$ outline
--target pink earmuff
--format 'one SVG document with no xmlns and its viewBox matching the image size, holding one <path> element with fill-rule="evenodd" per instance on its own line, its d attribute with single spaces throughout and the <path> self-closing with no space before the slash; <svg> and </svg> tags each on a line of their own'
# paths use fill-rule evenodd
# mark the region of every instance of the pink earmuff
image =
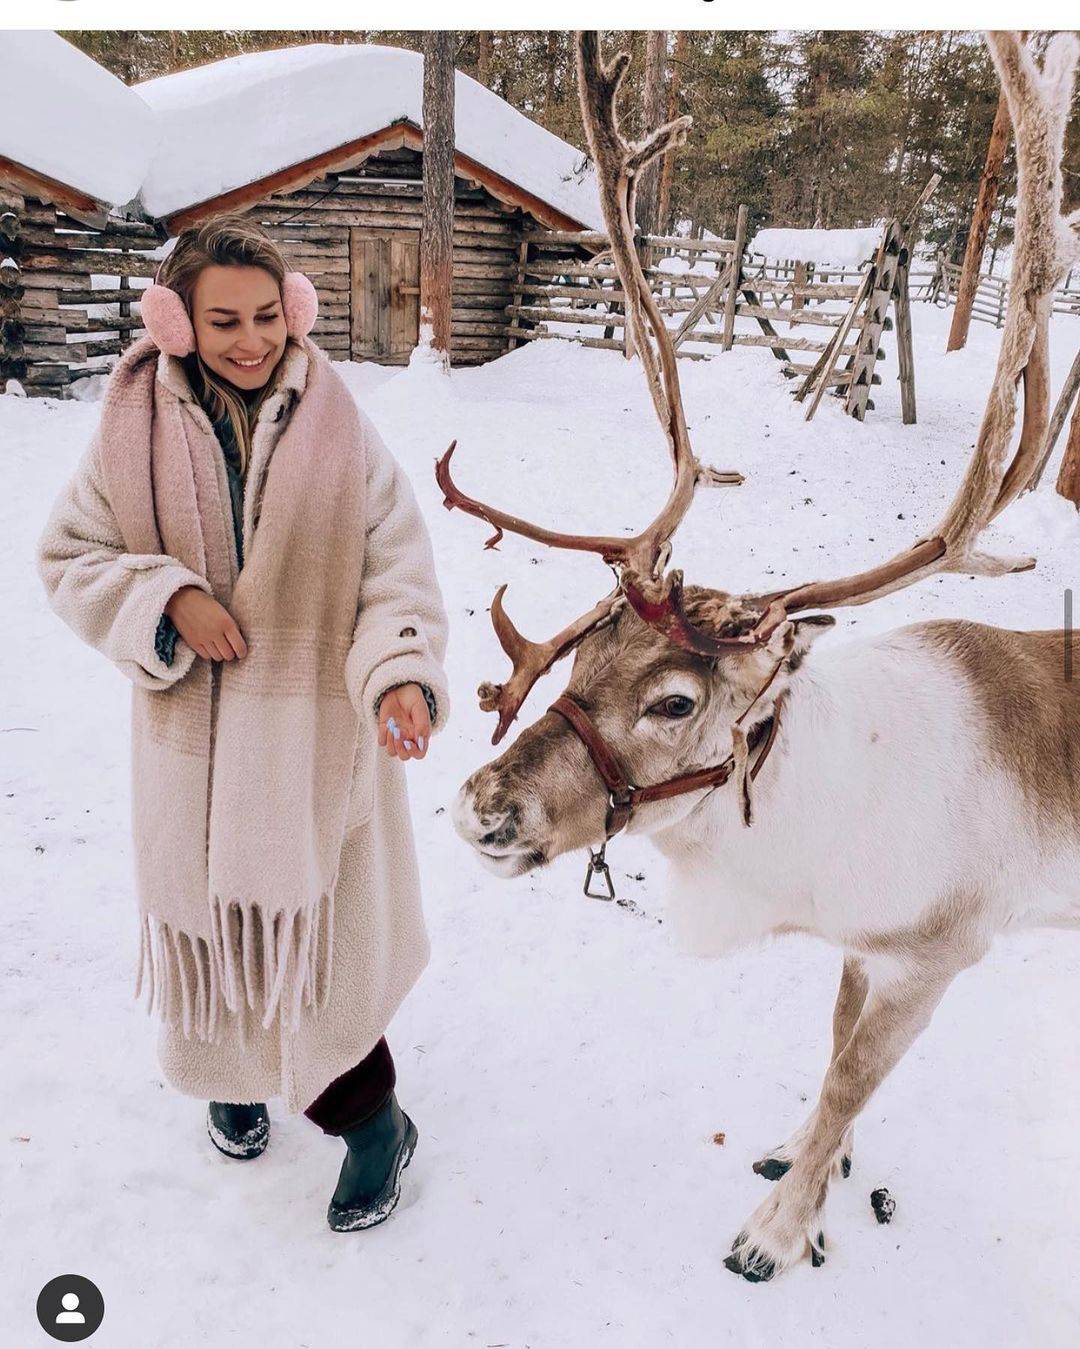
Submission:
<svg viewBox="0 0 1080 1349">
<path fill-rule="evenodd" d="M 172 356 L 186 356 L 195 350 L 195 336 L 189 315 L 180 294 L 155 282 L 141 292 L 139 298 L 142 320 L 148 334 L 158 349 Z M 315 288 L 309 279 L 301 272 L 290 272 L 285 275 L 282 285 L 282 302 L 288 335 L 296 339 L 304 337 L 312 330 L 318 315 L 318 300 Z"/>
</svg>

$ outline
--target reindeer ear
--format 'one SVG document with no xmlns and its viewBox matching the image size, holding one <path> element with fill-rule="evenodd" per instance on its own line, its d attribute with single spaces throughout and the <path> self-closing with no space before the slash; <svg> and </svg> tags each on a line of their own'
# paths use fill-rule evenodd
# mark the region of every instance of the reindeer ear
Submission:
<svg viewBox="0 0 1080 1349">
<path fill-rule="evenodd" d="M 826 631 L 836 625 L 836 618 L 828 614 L 817 614 L 792 620 L 794 631 L 794 640 L 788 659 L 786 668 L 790 672 L 798 668 L 805 654 L 816 640 Z"/>
</svg>

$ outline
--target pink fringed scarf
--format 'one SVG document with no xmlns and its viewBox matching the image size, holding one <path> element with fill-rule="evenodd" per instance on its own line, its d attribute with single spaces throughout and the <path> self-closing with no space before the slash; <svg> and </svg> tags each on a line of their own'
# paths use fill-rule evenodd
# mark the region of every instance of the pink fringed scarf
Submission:
<svg viewBox="0 0 1080 1349">
<path fill-rule="evenodd" d="M 342 381 L 312 342 L 301 342 L 308 359 L 307 384 L 265 467 L 256 434 L 247 491 L 259 491 L 257 526 L 238 576 L 222 454 L 204 413 L 155 381 L 158 350 L 145 338 L 127 351 L 112 375 L 101 418 L 102 458 L 109 500 L 131 554 L 168 554 L 204 577 L 237 622 L 249 646 L 246 658 L 211 663 L 197 657 L 187 674 L 161 691 L 134 687 L 132 714 L 132 821 L 142 934 L 136 996 L 149 984 L 149 1007 L 189 1037 L 217 1040 L 224 1011 L 241 1012 L 243 999 L 268 1029 L 276 1016 L 295 1029 L 303 1007 L 325 1006 L 332 956 L 333 903 L 359 722 L 346 688 L 345 665 L 357 617 L 365 541 L 365 451 L 357 411 Z"/>
</svg>

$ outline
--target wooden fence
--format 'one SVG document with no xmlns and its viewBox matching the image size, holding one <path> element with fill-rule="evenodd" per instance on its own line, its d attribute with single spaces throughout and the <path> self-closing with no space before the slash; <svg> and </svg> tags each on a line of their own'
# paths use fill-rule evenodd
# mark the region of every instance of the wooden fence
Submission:
<svg viewBox="0 0 1080 1349">
<path fill-rule="evenodd" d="M 767 349 L 789 377 L 814 381 L 810 416 L 825 388 L 845 397 L 848 412 L 860 419 L 870 407 L 869 386 L 881 381 L 872 368 L 880 356 L 879 337 L 893 325 L 885 312 L 907 260 L 902 227 L 894 222 L 882 232 L 882 256 L 861 269 L 823 268 L 795 261 L 780 261 L 746 253 L 747 210 L 740 206 L 734 239 L 643 236 L 637 240 L 642 266 L 678 355 L 698 360 L 739 345 Z M 509 346 L 536 340 L 574 340 L 591 347 L 628 351 L 625 299 L 604 233 L 536 232 L 521 243 L 510 312 Z M 905 396 L 905 418 L 914 418 L 913 383 Z"/>
<path fill-rule="evenodd" d="M 932 303 L 940 308 L 955 304 L 962 268 L 939 257 L 934 262 L 912 270 L 912 298 Z M 990 323 L 999 328 L 1003 325 L 1008 301 L 1008 278 L 981 272 L 972 311 L 973 318 Z M 1070 272 L 1063 283 L 1053 294 L 1052 313 L 1057 314 L 1070 314 L 1080 316 L 1080 276 L 1075 272 Z"/>
</svg>

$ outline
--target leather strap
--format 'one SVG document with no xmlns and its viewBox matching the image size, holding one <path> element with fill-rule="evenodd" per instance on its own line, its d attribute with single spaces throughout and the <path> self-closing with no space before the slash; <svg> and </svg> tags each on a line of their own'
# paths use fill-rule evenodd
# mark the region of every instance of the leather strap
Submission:
<svg viewBox="0 0 1080 1349">
<path fill-rule="evenodd" d="M 625 827 L 638 805 L 724 784 L 734 772 L 734 758 L 730 755 L 719 764 L 680 774 L 656 784 L 640 787 L 631 785 L 622 765 L 586 712 L 564 693 L 547 709 L 562 716 L 580 738 L 609 793 L 606 831 L 608 839 Z M 771 717 L 755 729 L 750 746 L 754 751 L 764 738 L 764 747 L 750 770 L 751 781 L 756 777 L 776 740 L 784 694 L 776 699 Z"/>
</svg>

